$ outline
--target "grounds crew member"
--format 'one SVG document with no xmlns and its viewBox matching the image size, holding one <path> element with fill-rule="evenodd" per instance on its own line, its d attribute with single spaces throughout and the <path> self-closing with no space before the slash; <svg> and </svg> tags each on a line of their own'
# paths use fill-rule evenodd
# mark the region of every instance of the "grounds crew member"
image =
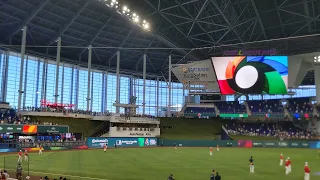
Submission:
<svg viewBox="0 0 320 180">
<path fill-rule="evenodd" d="M 21 164 L 19 163 L 16 170 L 16 177 L 18 180 L 21 176 L 22 178 L 22 169 L 23 171 Z"/>
</svg>

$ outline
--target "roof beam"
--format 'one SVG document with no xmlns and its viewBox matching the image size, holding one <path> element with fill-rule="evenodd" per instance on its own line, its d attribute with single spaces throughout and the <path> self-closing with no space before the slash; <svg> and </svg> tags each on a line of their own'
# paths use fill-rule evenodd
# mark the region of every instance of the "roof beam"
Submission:
<svg viewBox="0 0 320 180">
<path fill-rule="evenodd" d="M 126 37 L 122 42 L 119 48 L 119 50 L 122 46 L 123 48 L 123 46 L 126 42 L 128 38 L 129 38 L 131 34 L 134 30 L 133 28 L 131 31 L 130 29 L 130 31 Z M 118 53 L 114 53 L 112 57 L 108 60 L 109 64 L 109 68 L 110 67 L 111 61 L 116 55 Z"/>
<path fill-rule="evenodd" d="M 235 33 L 237 37 L 240 41 L 241 42 L 243 43 L 243 41 L 241 37 L 240 37 L 238 33 L 234 28 L 234 26 L 230 23 L 228 19 L 224 14 L 218 5 L 214 0 L 211 0 L 211 1 L 216 9 L 217 9 L 219 13 L 223 18 L 228 25 L 231 30 Z"/>
<path fill-rule="evenodd" d="M 256 4 L 255 6 L 255 1 L 253 0 L 251 0 L 252 5 L 254 9 L 256 15 L 258 19 L 258 22 L 261 28 L 262 32 L 262 33 L 265 39 L 268 39 L 266 32 L 261 19 L 259 12 L 257 9 Z"/>
<path fill-rule="evenodd" d="M 56 33 L 58 34 L 54 36 L 48 43 L 48 45 L 50 45 L 55 41 L 57 40 L 55 39 L 59 39 L 57 38 L 62 36 L 62 35 L 70 26 L 81 13 L 88 5 L 90 1 L 91 0 L 87 1 L 86 1 L 78 11 L 74 17 L 73 15 L 73 18 L 66 24 L 60 29 L 59 33 Z"/>
<path fill-rule="evenodd" d="M 27 18 L 16 27 L 15 28 L 11 33 L 7 36 L 9 39 L 17 33 L 24 27 L 22 26 L 27 26 L 30 21 L 40 12 L 49 1 L 50 0 L 42 0 L 40 4 L 36 7 L 31 12 Z"/>
<path fill-rule="evenodd" d="M 274 0 L 274 4 L 275 2 L 277 12 L 278 18 L 279 19 L 282 32 L 283 36 L 286 37 L 286 35 L 283 24 L 279 9 L 279 7 L 276 0 Z"/>
<path fill-rule="evenodd" d="M 190 34 L 193 28 L 199 17 L 202 13 L 205 8 L 207 7 L 209 0 L 206 0 L 200 9 L 197 15 L 193 20 L 193 22 L 188 32 L 187 36 L 189 37 Z M 185 9 L 183 6 L 182 8 L 185 10 Z"/>
<path fill-rule="evenodd" d="M 112 16 L 105 22 L 106 23 L 102 25 L 100 29 L 96 32 L 96 34 L 92 36 L 92 37 L 88 42 L 86 45 L 86 47 L 88 47 L 89 45 L 93 45 L 92 44 L 100 34 L 105 28 L 109 23 L 111 21 L 112 17 Z M 86 49 L 88 48 L 86 48 L 78 55 L 80 55 L 86 51 Z"/>
<path fill-rule="evenodd" d="M 148 1 L 150 0 L 144 0 L 146 3 L 156 11 L 158 12 L 160 16 L 161 16 L 167 21 L 179 32 L 190 42 L 192 43 L 194 47 L 197 47 L 197 44 L 196 44 L 188 37 L 187 36 L 184 32 L 182 32 L 180 28 L 179 28 L 168 18 L 164 15 L 163 14 L 162 12 L 157 10 L 157 8 L 153 6 L 153 4 Z"/>
<path fill-rule="evenodd" d="M 181 5 L 185 5 L 199 1 L 201 0 L 190 0 L 190 1 L 182 3 L 178 5 L 174 5 L 163 9 L 160 9 L 161 12 L 175 8 L 180 6 Z"/>
<path fill-rule="evenodd" d="M 207 6 L 209 1 L 207 0 L 206 0 L 196 17 L 194 19 L 192 16 L 183 6 L 180 6 L 182 10 L 192 18 L 193 18 L 193 23 L 189 31 L 187 36 L 190 38 L 190 34 L 193 27 L 195 23 L 200 27 L 203 32 L 207 35 L 212 42 L 209 44 L 215 44 L 215 45 L 217 44 L 213 38 L 209 34 L 206 29 L 205 30 L 199 22 L 198 19 L 202 12 L 206 7 Z M 176 0 L 174 1 L 177 3 L 180 3 Z M 193 39 L 192 37 L 191 39 Z"/>
</svg>

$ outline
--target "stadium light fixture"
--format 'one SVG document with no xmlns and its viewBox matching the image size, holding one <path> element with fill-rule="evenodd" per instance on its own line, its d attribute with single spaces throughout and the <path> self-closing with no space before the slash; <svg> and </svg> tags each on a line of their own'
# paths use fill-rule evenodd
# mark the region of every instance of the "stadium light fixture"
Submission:
<svg viewBox="0 0 320 180">
<path fill-rule="evenodd" d="M 314 62 L 316 63 L 320 63 L 320 56 L 314 56 Z"/>
<path fill-rule="evenodd" d="M 137 13 L 131 11 L 127 5 L 121 5 L 118 0 L 97 0 L 101 2 L 107 6 L 115 10 L 120 14 L 127 17 L 130 20 L 134 23 L 139 26 L 143 29 L 149 31 L 150 31 L 150 25 L 146 20 L 140 21 L 140 18 Z"/>
</svg>

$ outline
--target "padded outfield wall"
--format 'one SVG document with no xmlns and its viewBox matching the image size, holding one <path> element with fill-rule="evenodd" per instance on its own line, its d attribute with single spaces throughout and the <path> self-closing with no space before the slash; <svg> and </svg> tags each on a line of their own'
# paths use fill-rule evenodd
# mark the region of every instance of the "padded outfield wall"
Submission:
<svg viewBox="0 0 320 180">
<path fill-rule="evenodd" d="M 253 140 L 159 140 L 159 145 L 168 146 L 172 146 L 176 145 L 184 147 L 214 147 L 218 145 L 221 147 L 235 147 L 254 148 L 307 148 L 320 149 L 320 141 L 294 141 L 296 140 L 288 141 L 273 141 Z"/>
</svg>

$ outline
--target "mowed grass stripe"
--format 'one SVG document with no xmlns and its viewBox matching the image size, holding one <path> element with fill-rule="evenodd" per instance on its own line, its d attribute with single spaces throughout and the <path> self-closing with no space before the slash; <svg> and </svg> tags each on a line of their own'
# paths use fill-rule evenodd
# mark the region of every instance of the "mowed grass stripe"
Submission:
<svg viewBox="0 0 320 180">
<path fill-rule="evenodd" d="M 77 151 L 64 151 L 51 154 L 45 158 L 41 158 L 51 152 L 47 152 L 43 155 L 31 154 L 30 170 L 31 174 L 38 171 L 37 175 L 44 173 L 62 175 L 68 175 L 72 179 L 82 177 L 79 179 L 86 179 L 94 178 L 104 180 L 164 180 L 171 172 L 175 175 L 177 179 L 189 180 L 202 179 L 209 179 L 210 173 L 212 169 L 218 170 L 224 179 L 233 180 L 243 179 L 250 180 L 264 180 L 275 179 L 288 180 L 303 179 L 304 172 L 303 171 L 304 162 L 308 160 L 312 172 L 320 172 L 320 158 L 316 151 L 311 149 L 273 149 L 257 148 L 253 149 L 239 148 L 221 148 L 219 152 L 214 152 L 212 157 L 209 154 L 209 148 L 179 148 L 176 150 L 171 147 L 167 148 L 158 148 L 146 149 L 142 148 L 132 149 L 115 149 L 109 150 L 105 153 L 101 150 Z M 279 156 L 282 152 L 285 158 L 290 157 L 292 161 L 292 168 L 293 172 L 288 177 L 284 173 L 284 167 L 279 167 Z M 248 158 L 253 155 L 255 162 L 255 174 L 249 174 Z M 316 179 L 320 176 L 311 175 L 311 179 Z M 16 156 L 10 159 L 17 160 Z"/>
</svg>

